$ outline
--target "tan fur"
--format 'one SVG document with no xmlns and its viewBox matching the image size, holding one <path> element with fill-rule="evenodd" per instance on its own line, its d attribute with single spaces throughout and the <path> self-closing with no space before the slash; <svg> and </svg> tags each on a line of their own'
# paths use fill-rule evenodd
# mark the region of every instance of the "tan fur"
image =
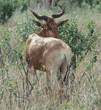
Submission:
<svg viewBox="0 0 101 110">
<path fill-rule="evenodd" d="M 25 54 L 26 62 L 29 63 L 30 61 L 31 65 L 30 63 L 30 68 L 32 67 L 36 70 L 41 70 L 43 65 L 45 65 L 45 69 L 46 73 L 50 73 L 49 72 L 53 74 L 54 73 L 55 75 L 57 71 L 61 68 L 61 74 L 65 74 L 65 73 L 67 70 L 67 65 L 68 67 L 71 61 L 72 53 L 70 47 L 63 41 L 59 39 L 53 38 L 52 37 L 48 38 L 40 37 L 40 36 L 36 34 L 31 34 L 33 35 L 30 35 L 26 42 L 25 51 L 26 51 Z"/>
<path fill-rule="evenodd" d="M 60 86 L 62 87 L 59 91 L 59 99 L 61 104 L 62 102 L 62 97 L 60 93 L 60 92 L 63 87 L 61 82 L 62 82 L 67 70 L 67 68 L 70 64 L 72 55 L 72 52 L 70 48 L 65 42 L 60 39 L 58 39 L 51 37 L 48 38 L 42 37 L 36 34 L 31 34 L 33 35 L 30 35 L 26 42 L 25 49 L 25 56 L 26 62 L 29 64 L 30 70 L 32 66 L 36 72 L 36 70 L 42 70 L 46 72 L 47 78 L 46 76 L 46 81 L 49 82 L 53 83 L 52 88 L 56 88 L 56 85 L 54 85 L 54 78 L 59 70 L 60 70 L 61 79 L 60 82 Z M 42 66 L 44 65 L 45 67 L 45 71 L 44 69 Z"/>
</svg>

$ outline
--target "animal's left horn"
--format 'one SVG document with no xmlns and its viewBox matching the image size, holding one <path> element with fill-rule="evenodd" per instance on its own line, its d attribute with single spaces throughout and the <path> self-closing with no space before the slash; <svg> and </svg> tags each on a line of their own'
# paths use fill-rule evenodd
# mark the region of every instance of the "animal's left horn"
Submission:
<svg viewBox="0 0 101 110">
<path fill-rule="evenodd" d="M 47 22 L 49 18 L 50 17 L 44 16 L 46 15 L 41 16 L 37 15 L 34 11 L 33 12 L 31 8 L 30 10 L 35 17 L 40 20 L 45 20 Z"/>
<path fill-rule="evenodd" d="M 53 18 L 57 18 L 61 17 L 64 13 L 64 9 L 59 5 L 57 5 L 61 8 L 62 12 L 59 14 L 53 14 L 52 16 Z"/>
</svg>

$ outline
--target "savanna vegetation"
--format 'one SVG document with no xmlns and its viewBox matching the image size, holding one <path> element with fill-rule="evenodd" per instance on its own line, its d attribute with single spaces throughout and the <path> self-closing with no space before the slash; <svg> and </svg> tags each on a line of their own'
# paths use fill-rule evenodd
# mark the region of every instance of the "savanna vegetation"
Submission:
<svg viewBox="0 0 101 110">
<path fill-rule="evenodd" d="M 17 110 L 27 110 L 25 109 L 32 110 L 101 110 L 101 1 L 99 0 L 6 0 L 1 0 L 0 3 L 0 110 L 10 110 L 8 109 Z M 37 33 L 41 30 L 32 22 L 33 19 L 37 21 L 37 20 L 31 13 L 28 7 L 32 8 L 34 11 L 40 15 L 46 15 L 50 16 L 54 13 L 57 13 L 61 11 L 57 4 L 60 4 L 65 10 L 65 14 L 60 18 L 54 20 L 57 22 L 62 20 L 69 19 L 69 20 L 63 27 L 59 27 L 58 31 L 61 36 L 63 41 L 67 43 L 71 48 L 73 55 L 68 77 L 68 82 L 66 82 L 64 89 L 63 99 L 62 105 L 58 101 L 58 94 L 57 94 L 59 78 L 59 74 L 57 72 L 57 81 L 55 84 L 57 85 L 55 89 L 51 91 L 51 96 L 47 98 L 46 89 L 48 88 L 46 82 L 46 74 L 42 71 L 37 71 L 37 75 L 33 75 L 33 70 L 29 73 L 29 68 L 24 59 L 24 52 L 25 44 L 26 40 L 31 33 Z M 43 64 L 43 68 L 45 68 L 44 66 Z M 40 21 L 43 22 L 45 21 Z M 54 79 L 54 74 L 53 77 Z"/>
</svg>

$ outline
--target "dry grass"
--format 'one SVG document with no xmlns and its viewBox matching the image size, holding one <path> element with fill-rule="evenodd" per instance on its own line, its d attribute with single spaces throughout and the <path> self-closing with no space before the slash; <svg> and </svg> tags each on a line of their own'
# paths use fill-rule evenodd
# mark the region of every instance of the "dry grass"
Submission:
<svg viewBox="0 0 101 110">
<path fill-rule="evenodd" d="M 72 78 L 70 77 L 68 86 L 64 86 L 63 103 L 59 105 L 59 98 L 58 94 L 59 86 L 59 81 L 56 81 L 56 79 L 53 79 L 53 80 L 57 82 L 54 82 L 55 88 L 50 92 L 50 96 L 47 96 L 46 92 L 48 87 L 47 88 L 46 81 L 46 73 L 41 74 L 40 76 L 40 72 L 37 72 L 37 78 L 35 75 L 29 74 L 28 80 L 29 79 L 31 83 L 36 82 L 36 84 L 32 87 L 34 87 L 30 96 L 28 97 L 27 98 L 26 93 L 28 90 L 28 86 L 26 82 L 26 76 L 20 64 L 20 60 L 18 59 L 14 59 L 14 62 L 17 62 L 12 64 L 8 63 L 9 58 L 4 59 L 5 67 L 6 68 L 0 68 L 1 73 L 0 76 L 0 89 L 1 87 L 0 94 L 1 94 L 0 99 L 0 104 L 1 110 L 11 109 L 16 110 L 20 110 L 29 108 L 29 110 L 57 110 L 57 109 L 62 110 L 76 110 L 80 109 L 87 110 L 100 110 L 101 108 L 101 36 L 99 36 L 98 45 L 97 49 L 99 50 L 99 54 L 97 60 L 98 60 L 91 70 L 90 71 L 86 71 L 86 67 L 88 63 L 89 63 L 87 59 L 88 59 L 92 56 L 88 55 L 84 60 L 77 69 L 75 76 L 75 79 L 72 83 L 71 80 Z M 61 19 L 70 18 L 77 18 L 77 21 L 78 27 L 83 33 L 87 33 L 87 23 L 91 20 L 93 20 L 96 24 L 95 28 L 95 32 L 96 34 L 100 33 L 101 35 L 100 29 L 101 31 L 101 21 L 100 23 L 101 16 L 100 14 L 93 10 L 85 10 L 87 11 L 82 11 L 67 15 L 64 15 L 63 18 L 61 16 L 60 21 Z M 0 27 L 0 37 L 1 35 L 0 41 L 6 34 L 6 30 L 10 29 L 14 31 L 13 32 L 9 31 L 11 40 L 10 40 L 12 47 L 17 49 L 24 48 L 24 44 L 19 43 L 20 36 L 13 30 L 16 30 L 16 24 L 22 20 L 22 17 L 27 19 L 31 19 L 31 15 L 28 10 L 27 13 L 23 13 L 21 17 L 21 13 L 17 12 L 15 14 L 5 27 L 1 26 Z M 53 78 L 55 78 L 56 75 L 53 75 Z M 84 74 L 83 78 L 81 78 L 83 74 Z M 29 89 L 31 88 L 29 84 Z M 48 12 L 45 13 L 49 14 Z M 4 54 L 4 50 L 3 53 L 1 54 Z M 27 68 L 26 66 L 25 69 Z M 80 85 L 79 83 L 80 80 Z"/>
</svg>

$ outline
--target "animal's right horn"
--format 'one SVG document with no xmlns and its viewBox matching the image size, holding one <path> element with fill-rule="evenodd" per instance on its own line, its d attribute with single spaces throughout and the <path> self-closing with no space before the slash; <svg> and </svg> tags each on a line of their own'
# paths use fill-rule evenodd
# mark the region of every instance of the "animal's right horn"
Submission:
<svg viewBox="0 0 101 110">
<path fill-rule="evenodd" d="M 53 14 L 52 16 L 53 18 L 57 18 L 61 17 L 64 13 L 64 9 L 59 5 L 57 5 L 61 8 L 62 12 L 59 14 Z"/>
<path fill-rule="evenodd" d="M 33 12 L 31 8 L 30 10 L 35 17 L 40 20 L 45 20 L 47 22 L 49 18 L 50 17 L 44 16 L 46 15 L 41 16 L 37 15 L 34 11 Z"/>
</svg>

